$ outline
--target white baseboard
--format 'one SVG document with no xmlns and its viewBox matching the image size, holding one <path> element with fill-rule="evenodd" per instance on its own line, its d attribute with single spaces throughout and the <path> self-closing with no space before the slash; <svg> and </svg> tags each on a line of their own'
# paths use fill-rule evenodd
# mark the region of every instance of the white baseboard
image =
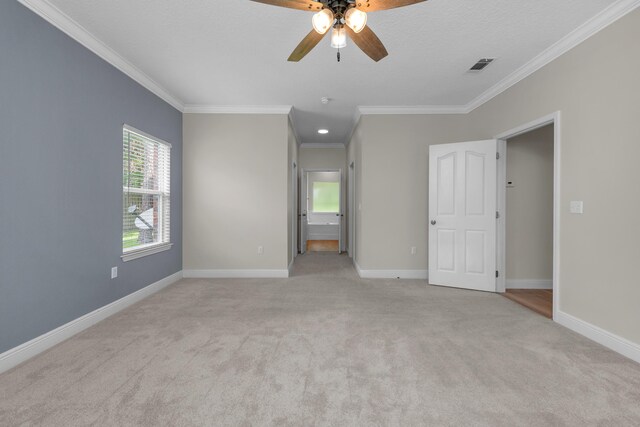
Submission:
<svg viewBox="0 0 640 427">
<path fill-rule="evenodd" d="M 426 280 L 428 277 L 428 270 L 362 270 L 355 260 L 353 260 L 354 265 L 358 274 L 362 278 L 389 279 L 422 279 Z"/>
<path fill-rule="evenodd" d="M 37 337 L 19 346 L 0 354 L 0 373 L 4 372 L 20 364 L 105 319 L 174 283 L 182 278 L 182 271 L 162 279 L 122 298 L 67 323 L 51 331 Z"/>
<path fill-rule="evenodd" d="M 515 279 L 511 280 L 507 279 L 505 283 L 506 283 L 506 289 L 553 289 L 553 281 L 550 279 L 546 280 L 542 279 Z"/>
<path fill-rule="evenodd" d="M 285 278 L 289 277 L 289 270 L 285 269 L 237 269 L 233 270 L 229 269 L 216 269 L 212 270 L 183 270 L 183 278 Z"/>
<path fill-rule="evenodd" d="M 628 340 L 566 313 L 558 310 L 554 318 L 556 322 L 610 349 L 639 363 L 640 363 L 640 345 L 632 342 Z"/>
</svg>

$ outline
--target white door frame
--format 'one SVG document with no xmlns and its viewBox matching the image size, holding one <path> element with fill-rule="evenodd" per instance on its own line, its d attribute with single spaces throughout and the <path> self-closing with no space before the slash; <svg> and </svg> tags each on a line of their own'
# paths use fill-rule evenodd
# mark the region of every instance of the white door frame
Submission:
<svg viewBox="0 0 640 427">
<path fill-rule="evenodd" d="M 496 283 L 498 292 L 504 293 L 506 289 L 505 271 L 506 263 L 506 155 L 506 146 L 507 140 L 551 124 L 554 126 L 554 196 L 553 241 L 553 319 L 556 320 L 560 305 L 560 245 L 561 185 L 560 181 L 561 153 L 561 113 L 558 111 L 515 128 L 501 133 L 495 137 L 498 141 L 498 151 L 500 158 L 498 165 L 498 177 L 497 181 L 498 189 L 498 208 L 500 215 L 497 226 L 497 268 L 500 273 Z"/>
<path fill-rule="evenodd" d="M 345 198 L 344 183 L 343 170 L 340 168 L 316 168 L 312 169 L 303 169 L 303 173 L 308 177 L 308 173 L 321 172 L 338 172 L 340 177 L 340 191 L 339 204 L 340 202 L 339 211 L 339 248 L 338 253 L 342 253 L 344 250 L 344 229 L 343 225 L 344 219 L 344 210 Z M 309 196 L 307 187 L 306 192 L 306 199 L 301 202 L 305 204 L 305 211 L 307 211 L 307 219 L 308 217 L 308 204 Z M 307 178 L 304 181 L 304 185 L 308 187 L 309 183 Z"/>
<path fill-rule="evenodd" d="M 299 254 L 305 254 L 306 252 L 308 226 L 307 215 L 308 215 L 307 208 L 307 185 L 306 181 L 307 177 L 305 168 L 300 168 L 299 177 L 299 185 L 298 189 L 299 193 L 298 207 L 299 211 L 299 217 L 298 244 Z"/>
<path fill-rule="evenodd" d="M 347 213 L 348 217 L 348 227 L 349 231 L 348 236 L 348 255 L 355 260 L 355 229 L 356 211 L 355 203 L 356 205 L 355 188 L 355 162 L 352 161 L 349 166 L 348 187 L 348 209 Z"/>
<path fill-rule="evenodd" d="M 292 164 L 292 213 L 291 242 L 292 258 L 290 262 L 294 261 L 298 254 L 298 238 L 297 234 L 299 217 L 298 216 L 298 174 L 297 163 L 294 161 Z"/>
</svg>

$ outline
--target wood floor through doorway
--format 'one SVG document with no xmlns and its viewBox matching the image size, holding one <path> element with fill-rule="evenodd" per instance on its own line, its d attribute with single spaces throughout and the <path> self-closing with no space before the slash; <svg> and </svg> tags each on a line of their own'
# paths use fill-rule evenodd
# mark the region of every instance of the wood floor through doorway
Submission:
<svg viewBox="0 0 640 427">
<path fill-rule="evenodd" d="M 551 319 L 553 311 L 553 291 L 544 289 L 507 289 L 504 296 L 544 316 Z"/>
<path fill-rule="evenodd" d="M 312 252 L 338 252 L 339 240 L 307 240 L 307 251 Z"/>
</svg>

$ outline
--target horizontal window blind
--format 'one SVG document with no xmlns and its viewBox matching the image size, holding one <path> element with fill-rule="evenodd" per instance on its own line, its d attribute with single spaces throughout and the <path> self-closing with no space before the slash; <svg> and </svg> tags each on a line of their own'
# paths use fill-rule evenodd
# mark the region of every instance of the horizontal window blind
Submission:
<svg viewBox="0 0 640 427">
<path fill-rule="evenodd" d="M 170 157 L 171 145 L 133 128 L 125 125 L 123 131 L 123 231 L 122 235 L 123 253 L 144 249 L 151 246 L 170 242 Z"/>
</svg>

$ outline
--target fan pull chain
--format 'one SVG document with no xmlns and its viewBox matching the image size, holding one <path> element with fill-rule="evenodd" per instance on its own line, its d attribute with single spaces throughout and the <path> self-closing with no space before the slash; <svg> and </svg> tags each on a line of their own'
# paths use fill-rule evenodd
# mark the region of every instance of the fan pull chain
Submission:
<svg viewBox="0 0 640 427">
<path fill-rule="evenodd" d="M 337 57 L 337 62 L 340 62 L 341 60 L 341 56 L 340 51 L 338 48 Z"/>
</svg>

